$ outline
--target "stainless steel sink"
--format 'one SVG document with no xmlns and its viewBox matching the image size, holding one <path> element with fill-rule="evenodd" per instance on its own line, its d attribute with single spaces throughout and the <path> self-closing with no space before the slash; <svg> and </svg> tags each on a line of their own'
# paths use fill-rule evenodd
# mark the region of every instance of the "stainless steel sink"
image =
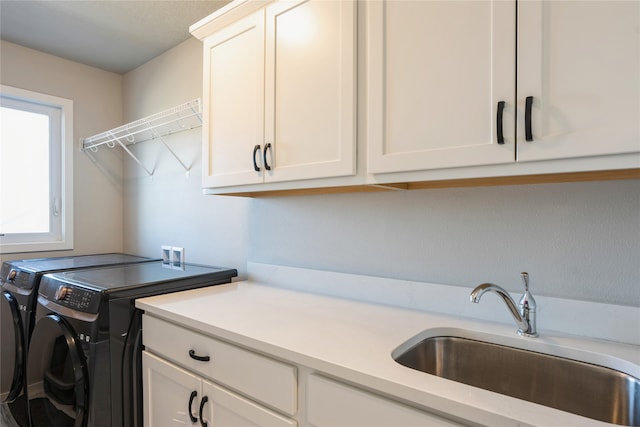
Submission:
<svg viewBox="0 0 640 427">
<path fill-rule="evenodd" d="M 598 420 L 619 425 L 640 426 L 640 380 L 634 376 L 609 368 L 556 356 L 456 336 L 438 336 L 424 339 L 408 348 L 401 346 L 391 355 L 397 362 L 407 367 L 444 378 Z"/>
</svg>

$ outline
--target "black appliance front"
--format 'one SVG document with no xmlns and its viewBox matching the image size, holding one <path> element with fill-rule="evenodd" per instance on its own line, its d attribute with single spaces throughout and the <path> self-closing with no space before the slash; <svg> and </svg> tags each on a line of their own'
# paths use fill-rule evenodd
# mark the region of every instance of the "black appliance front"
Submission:
<svg viewBox="0 0 640 427">
<path fill-rule="evenodd" d="M 38 300 L 37 319 L 33 334 L 34 340 L 42 336 L 43 345 L 30 346 L 28 358 L 29 403 L 33 427 L 73 426 L 78 427 L 117 427 L 142 425 L 141 311 L 135 308 L 135 299 L 150 296 L 230 282 L 238 274 L 235 269 L 187 265 L 183 271 L 163 267 L 161 261 L 142 264 L 45 275 L 42 281 Z M 37 412 L 50 414 L 40 418 Z"/>
<path fill-rule="evenodd" d="M 39 318 L 32 337 L 34 341 L 31 352 L 39 348 L 38 353 L 47 354 L 46 359 L 28 364 L 30 375 L 35 374 L 38 380 L 37 384 L 30 387 L 28 409 L 26 417 L 14 416 L 19 426 L 45 426 L 68 427 L 83 426 L 87 424 L 89 401 L 87 355 L 95 351 L 90 345 L 79 338 L 81 333 L 74 328 L 68 320 L 53 312 L 50 312 Z M 35 366 L 36 362 L 42 362 L 44 366 Z M 103 359 L 102 364 L 109 362 Z"/>
<path fill-rule="evenodd" d="M 0 281 L 2 292 L 0 313 L 2 313 L 1 325 L 2 355 L 1 388 L 3 395 L 3 402 L 10 403 L 9 408 L 14 418 L 26 418 L 25 405 L 23 393 L 27 352 L 34 323 L 38 289 L 42 277 L 47 273 L 70 271 L 95 267 L 157 261 L 153 259 L 119 253 L 16 260 L 3 262 L 0 272 Z"/>
</svg>

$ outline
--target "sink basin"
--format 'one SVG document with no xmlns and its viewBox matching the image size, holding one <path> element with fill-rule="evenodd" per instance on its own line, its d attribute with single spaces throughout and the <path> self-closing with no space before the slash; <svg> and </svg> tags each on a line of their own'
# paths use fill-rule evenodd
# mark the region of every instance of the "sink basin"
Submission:
<svg viewBox="0 0 640 427">
<path fill-rule="evenodd" d="M 610 368 L 547 354 L 456 336 L 436 336 L 423 339 L 414 344 L 411 339 L 391 354 L 395 361 L 407 367 L 454 381 L 598 420 L 619 425 L 640 426 L 640 380 L 633 376 Z"/>
</svg>

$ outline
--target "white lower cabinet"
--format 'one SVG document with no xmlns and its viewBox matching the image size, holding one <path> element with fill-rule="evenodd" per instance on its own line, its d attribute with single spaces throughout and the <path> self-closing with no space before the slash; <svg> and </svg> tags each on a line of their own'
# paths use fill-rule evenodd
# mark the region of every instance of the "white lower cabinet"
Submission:
<svg viewBox="0 0 640 427">
<path fill-rule="evenodd" d="M 436 414 L 418 409 L 380 395 L 327 378 L 323 373 L 304 366 L 225 341 L 149 315 L 143 315 L 143 342 L 146 348 L 142 355 L 144 415 L 144 427 L 171 426 L 214 427 L 335 427 L 458 426 L 462 425 Z"/>
<path fill-rule="evenodd" d="M 143 315 L 143 341 L 145 348 L 142 357 L 143 379 L 144 423 L 145 427 L 168 426 L 233 427 L 257 426 L 294 427 L 298 424 L 294 419 L 298 409 L 297 370 L 294 366 L 187 328 L 152 316 Z"/>
<path fill-rule="evenodd" d="M 231 427 L 262 427 L 266 426 L 279 427 L 293 427 L 297 426 L 297 422 L 293 420 L 279 415 L 253 402 L 214 384 L 204 381 L 203 386 L 204 396 L 208 396 L 211 403 L 205 416 L 212 421 L 212 426 Z"/>
<path fill-rule="evenodd" d="M 413 408 L 383 397 L 312 373 L 308 380 L 308 387 L 307 406 L 309 424 L 318 427 L 383 427 L 400 426 L 404 427 L 447 426 L 461 426 L 459 424 L 436 415 Z"/>
<path fill-rule="evenodd" d="M 144 351 L 142 356 L 143 366 L 144 422 L 145 427 L 164 425 L 173 426 L 198 425 L 190 420 L 190 415 L 193 415 L 193 408 L 194 400 L 198 401 L 202 393 L 201 386 L 202 380 L 197 376 L 185 370 L 179 368 Z M 194 399 L 189 398 L 194 391 Z"/>
<path fill-rule="evenodd" d="M 145 407 L 144 414 L 145 426 L 173 426 L 250 427 L 268 426 L 279 427 L 295 427 L 297 422 L 279 415 L 241 396 L 223 388 L 148 352 L 143 352 L 143 378 L 145 389 L 144 397 Z"/>
</svg>

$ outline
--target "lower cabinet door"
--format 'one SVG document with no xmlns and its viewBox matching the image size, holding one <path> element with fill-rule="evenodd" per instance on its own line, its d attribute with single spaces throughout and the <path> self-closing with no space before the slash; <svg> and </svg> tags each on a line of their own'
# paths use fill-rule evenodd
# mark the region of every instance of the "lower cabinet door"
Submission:
<svg viewBox="0 0 640 427">
<path fill-rule="evenodd" d="M 437 415 L 422 411 L 365 391 L 316 375 L 310 375 L 308 385 L 308 423 L 316 427 L 380 427 L 399 426 L 406 427 L 445 426 L 449 427 L 461 425 Z"/>
<path fill-rule="evenodd" d="M 144 351 L 142 356 L 143 372 L 144 427 L 165 426 L 197 426 L 199 420 L 192 422 L 192 417 L 197 417 L 198 404 L 201 398 L 201 379 L 197 376 Z"/>
<path fill-rule="evenodd" d="M 296 427 L 297 423 L 293 420 L 286 418 L 247 399 L 209 382 L 203 380 L 203 395 L 207 400 L 203 407 L 203 424 L 207 423 L 209 427 Z"/>
<path fill-rule="evenodd" d="M 201 427 L 296 427 L 297 423 L 230 391 L 204 380 L 198 376 L 148 352 L 143 352 L 142 359 L 143 368 L 144 420 L 144 427 L 186 426 Z"/>
</svg>

